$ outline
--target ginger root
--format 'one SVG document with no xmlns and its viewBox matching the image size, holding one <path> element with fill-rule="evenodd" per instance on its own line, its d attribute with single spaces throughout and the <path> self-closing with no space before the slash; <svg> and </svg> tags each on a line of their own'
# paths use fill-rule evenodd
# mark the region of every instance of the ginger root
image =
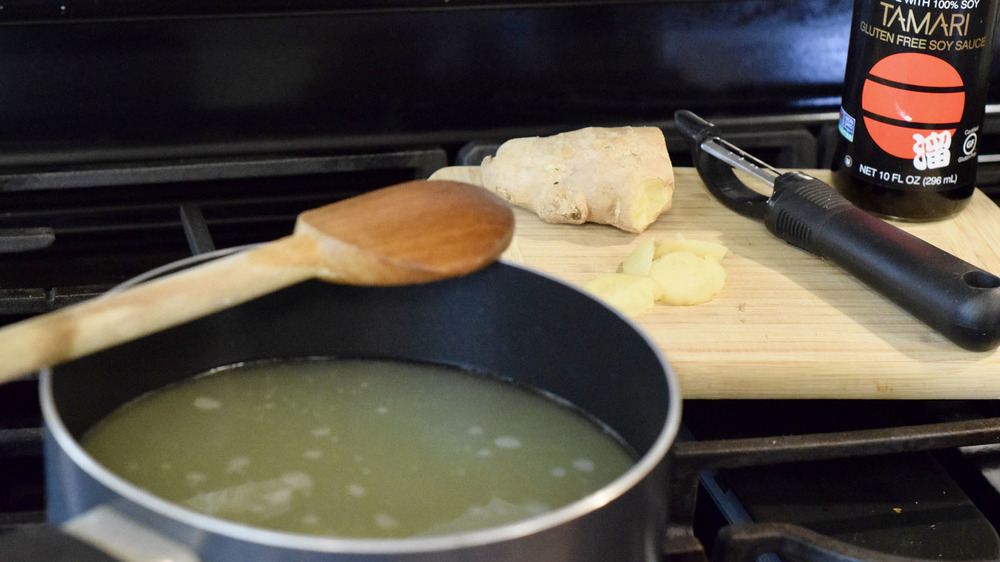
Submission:
<svg viewBox="0 0 1000 562">
<path fill-rule="evenodd" d="M 674 187 L 674 175 L 662 131 L 655 127 L 629 127 L 607 128 L 591 127 L 544 137 L 531 137 L 512 139 L 502 144 L 494 157 L 486 157 L 481 166 L 483 185 L 511 203 L 531 210 L 546 222 L 576 224 L 591 222 L 610 225 L 629 232 L 642 232 L 671 206 Z"/>
</svg>

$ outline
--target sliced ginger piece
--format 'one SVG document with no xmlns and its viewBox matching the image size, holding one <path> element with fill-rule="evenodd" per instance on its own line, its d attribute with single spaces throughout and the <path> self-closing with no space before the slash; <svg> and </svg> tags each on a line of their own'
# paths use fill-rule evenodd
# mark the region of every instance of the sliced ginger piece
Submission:
<svg viewBox="0 0 1000 562">
<path fill-rule="evenodd" d="M 584 286 L 585 289 L 617 309 L 627 317 L 634 318 L 646 312 L 654 306 L 657 298 L 660 294 L 659 285 L 651 277 L 631 275 L 623 273 L 607 273 L 599 276 Z"/>
<path fill-rule="evenodd" d="M 625 259 L 622 263 L 622 269 L 623 273 L 642 276 L 648 274 L 653 261 L 656 249 L 656 241 L 652 238 L 647 238 L 636 247 Z"/>
<path fill-rule="evenodd" d="M 728 252 L 728 248 L 721 244 L 709 241 L 690 239 L 685 238 L 682 234 L 678 233 L 677 237 L 673 239 L 661 239 L 657 241 L 653 259 L 657 259 L 667 254 L 675 252 L 689 252 L 699 257 L 712 256 L 718 261 L 722 260 Z"/>
<path fill-rule="evenodd" d="M 659 284 L 660 291 L 657 301 L 673 305 L 694 305 L 707 302 L 720 292 L 725 282 L 725 272 L 718 260 L 713 255 L 699 256 L 689 251 L 677 251 L 663 255 L 651 264 L 649 276 Z"/>
</svg>

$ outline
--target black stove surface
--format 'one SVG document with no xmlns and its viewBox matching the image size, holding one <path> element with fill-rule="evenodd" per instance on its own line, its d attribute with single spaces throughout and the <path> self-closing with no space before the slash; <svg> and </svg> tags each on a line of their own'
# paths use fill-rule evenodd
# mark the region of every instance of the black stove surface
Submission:
<svg viewBox="0 0 1000 562">
<path fill-rule="evenodd" d="M 792 523 L 841 541 L 883 553 L 923 559 L 964 560 L 991 560 L 1000 557 L 1000 538 L 997 534 L 1000 496 L 995 488 L 985 485 L 977 466 L 962 461 L 963 448 L 945 448 L 940 450 L 892 452 L 870 456 L 849 455 L 821 460 L 806 460 L 710 471 L 701 478 L 709 502 L 723 513 L 726 522 L 763 522 Z M 832 434 L 855 431 L 875 431 L 900 425 L 919 425 L 954 419 L 957 410 L 965 417 L 986 418 L 996 414 L 994 404 L 973 402 L 871 401 L 750 401 L 687 401 L 683 418 L 690 433 L 702 440 L 762 438 L 792 434 Z"/>
</svg>

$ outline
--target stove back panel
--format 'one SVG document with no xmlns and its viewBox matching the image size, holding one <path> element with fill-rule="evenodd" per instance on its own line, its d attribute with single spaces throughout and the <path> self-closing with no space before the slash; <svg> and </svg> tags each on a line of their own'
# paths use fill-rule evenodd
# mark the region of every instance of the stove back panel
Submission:
<svg viewBox="0 0 1000 562">
<path fill-rule="evenodd" d="M 13 167 L 157 157 L 350 148 L 449 141 L 469 137 L 469 131 L 489 132 L 499 138 L 587 125 L 669 121 L 678 107 L 733 114 L 811 107 L 835 108 L 843 75 L 852 4 L 850 0 L 741 0 L 510 8 L 495 2 L 490 9 L 420 9 L 371 12 L 347 10 L 288 14 L 116 19 L 109 15 L 74 16 L 86 12 L 73 3 L 63 16 L 13 22 L 36 2 L 22 2 L 0 13 L 0 99 L 0 166 Z"/>
</svg>

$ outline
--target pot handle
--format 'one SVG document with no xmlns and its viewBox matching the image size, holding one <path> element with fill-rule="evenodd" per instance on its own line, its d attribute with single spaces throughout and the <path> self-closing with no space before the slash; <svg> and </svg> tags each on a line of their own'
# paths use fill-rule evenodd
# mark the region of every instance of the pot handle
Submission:
<svg viewBox="0 0 1000 562">
<path fill-rule="evenodd" d="M 146 527 L 108 506 L 102 504 L 69 520 L 59 527 L 46 524 L 24 526 L 0 535 L 0 552 L 18 553 L 18 560 L 46 562 L 200 562 L 199 556 L 187 546 Z"/>
<path fill-rule="evenodd" d="M 121 562 L 103 551 L 85 541 L 64 532 L 57 527 L 45 523 L 39 524 L 21 525 L 9 531 L 0 533 L 0 552 L 8 556 L 15 556 L 18 561 L 29 562 Z"/>
</svg>

